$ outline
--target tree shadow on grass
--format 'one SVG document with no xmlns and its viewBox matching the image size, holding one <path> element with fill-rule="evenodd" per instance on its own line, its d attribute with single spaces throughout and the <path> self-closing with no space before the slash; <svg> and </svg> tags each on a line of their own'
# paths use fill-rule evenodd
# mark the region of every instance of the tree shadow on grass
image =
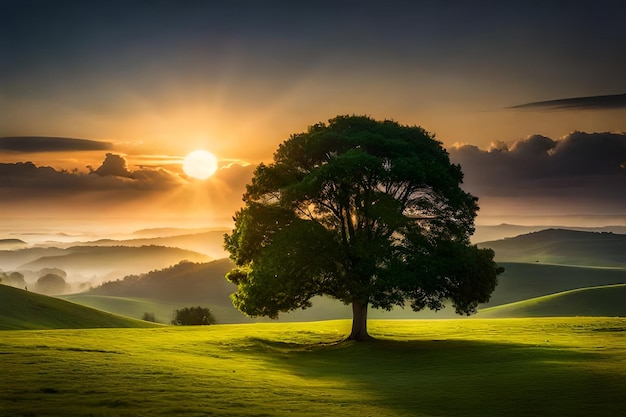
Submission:
<svg viewBox="0 0 626 417">
<path fill-rule="evenodd" d="M 289 343 L 260 339 L 250 339 L 249 352 L 269 362 L 269 366 L 279 366 L 303 378 L 338 380 L 352 393 L 358 392 L 361 406 L 388 410 L 391 415 L 442 416 L 562 416 L 619 415 L 623 410 L 623 393 L 626 388 L 626 378 L 622 369 L 608 366 L 612 358 L 604 354 L 584 352 L 556 347 L 460 340 L 429 340 L 407 341 L 377 340 L 367 343 L 309 344 Z M 336 390 L 333 395 L 341 395 L 341 390 Z"/>
</svg>

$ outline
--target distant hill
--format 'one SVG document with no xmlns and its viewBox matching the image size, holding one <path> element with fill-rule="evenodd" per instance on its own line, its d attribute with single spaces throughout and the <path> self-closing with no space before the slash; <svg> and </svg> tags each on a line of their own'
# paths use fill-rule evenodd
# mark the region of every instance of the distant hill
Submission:
<svg viewBox="0 0 626 417">
<path fill-rule="evenodd" d="M 19 239 L 0 239 L 0 246 L 4 245 L 21 244 L 25 244 L 27 243 Z"/>
<path fill-rule="evenodd" d="M 206 263 L 182 262 L 167 268 L 137 275 L 127 276 L 120 280 L 107 282 L 90 290 L 87 294 L 129 297 L 136 297 L 167 301 L 199 302 L 204 301 L 222 304 L 225 302 L 223 298 L 226 293 L 226 301 L 230 302 L 227 295 L 235 291 L 236 286 L 230 283 L 224 278 L 226 274 L 234 265 L 227 258 Z"/>
<path fill-rule="evenodd" d="M 60 242 L 49 242 L 44 245 L 62 248 L 68 248 L 74 246 L 125 246 L 129 247 L 148 246 L 159 246 L 174 247 L 200 253 L 215 259 L 226 258 L 227 254 L 223 248 L 223 235 L 229 231 L 225 229 L 206 231 L 197 233 L 183 234 L 174 234 L 178 231 L 182 231 L 184 229 L 150 229 L 144 231 L 134 232 L 141 236 L 159 232 L 163 233 L 163 236 L 157 237 L 144 237 L 124 240 L 104 239 L 86 242 L 72 242 L 68 243 Z M 43 246 L 42 243 L 37 246 Z"/>
<path fill-rule="evenodd" d="M 6 271 L 9 270 L 13 270 L 26 263 L 34 261 L 42 257 L 62 255 L 66 253 L 64 250 L 56 247 L 35 247 L 33 248 L 28 248 L 12 250 L 4 248 L 6 250 L 0 250 L 0 268 Z"/>
<path fill-rule="evenodd" d="M 173 317 L 174 310 L 192 306 L 188 303 L 184 302 L 177 302 L 163 301 L 133 297 L 123 297 L 91 294 L 85 293 L 77 293 L 58 296 L 58 298 L 100 310 L 109 312 L 137 319 L 142 319 L 145 313 L 149 313 L 153 314 L 157 322 L 162 323 L 169 324 Z M 223 315 L 220 307 L 210 307 L 215 314 L 222 317 Z"/>
<path fill-rule="evenodd" d="M 29 245 L 25 242 L 19 239 L 0 239 L 0 249 L 3 250 L 10 250 L 21 249 Z"/>
<path fill-rule="evenodd" d="M 225 279 L 225 275 L 233 266 L 232 262 L 226 258 L 207 263 L 194 263 L 186 262 L 164 269 L 105 283 L 85 293 L 70 295 L 63 297 L 77 302 L 120 313 L 131 314 L 136 318 L 141 312 L 153 312 L 162 320 L 170 320 L 173 309 L 185 306 L 199 305 L 211 308 L 219 323 L 237 323 L 248 322 L 252 320 L 236 309 L 230 299 L 230 294 L 236 291 L 236 286 Z M 309 321 L 351 317 L 351 309 L 338 301 L 326 298 L 316 297 L 313 301 L 314 307 L 304 310 L 299 310 L 288 313 L 281 313 L 280 321 Z M 402 312 L 403 317 L 415 317 L 409 310 Z M 270 319 L 258 318 L 257 321 L 269 321 Z"/>
<path fill-rule="evenodd" d="M 189 228 L 167 227 L 162 227 L 158 228 L 154 228 L 142 229 L 132 232 L 132 235 L 145 238 L 166 237 L 186 235 L 197 234 L 214 231 L 226 231 L 227 229 L 223 227 L 219 228 L 212 227 L 196 228 Z"/>
<path fill-rule="evenodd" d="M 164 308 L 168 308 L 171 314 L 172 307 L 195 306 L 199 305 L 211 308 L 214 312 L 219 322 L 238 322 L 247 321 L 244 315 L 234 308 L 230 299 L 230 294 L 236 291 L 236 286 L 225 279 L 225 275 L 234 266 L 228 258 L 205 263 L 182 262 L 167 268 L 138 275 L 128 276 L 120 280 L 107 282 L 85 293 L 77 295 L 76 302 L 94 302 L 84 296 L 102 296 L 129 299 L 138 299 L 164 303 L 164 306 L 155 305 L 155 312 L 163 316 Z M 118 300 L 101 300 L 97 302 L 103 302 L 111 308 L 120 308 Z M 128 305 L 124 308 L 131 308 L 136 309 L 138 305 L 132 306 Z M 116 301 L 117 306 L 111 305 L 112 301 Z M 167 319 L 171 318 L 169 313 Z"/>
<path fill-rule="evenodd" d="M 473 243 L 478 243 L 498 240 L 548 229 L 557 229 L 581 231 L 594 232 L 607 232 L 621 234 L 626 234 L 626 226 L 621 226 L 617 225 L 613 226 L 589 227 L 537 225 L 531 226 L 508 224 L 504 223 L 497 225 L 477 225 L 471 239 Z"/>
<path fill-rule="evenodd" d="M 97 310 L 63 300 L 34 293 L 6 286 L 0 284 L 0 330 L 21 330 L 75 328 L 87 328 L 152 327 L 157 326 L 152 323 L 132 319 Z"/>
<path fill-rule="evenodd" d="M 591 232 L 557 229 L 548 229 L 505 239 L 480 243 L 478 246 L 492 248 L 495 252 L 495 259 L 499 262 L 530 262 L 554 264 L 626 268 L 626 235 L 603 232 Z"/>
<path fill-rule="evenodd" d="M 212 308 L 219 322 L 239 323 L 250 320 L 233 307 L 229 296 L 237 289 L 234 285 L 225 280 L 224 276 L 233 265 L 228 259 L 207 263 L 183 263 L 165 269 L 106 283 L 85 293 L 63 297 L 77 302 L 115 312 L 139 317 L 144 312 L 154 312 L 161 320 L 169 321 L 171 311 L 182 306 L 200 305 Z M 507 269 L 499 278 L 499 283 L 488 304 L 481 305 L 481 308 L 499 305 L 577 288 L 620 283 L 626 283 L 626 270 L 519 263 L 500 263 Z M 317 297 L 313 301 L 313 307 L 305 310 L 298 310 L 280 315 L 280 321 L 300 321 L 351 318 L 351 308 L 333 299 Z M 438 312 L 427 310 L 416 313 L 408 307 L 404 309 L 397 308 L 390 312 L 371 309 L 368 315 L 373 318 L 451 318 L 458 317 L 450 307 Z"/>
<path fill-rule="evenodd" d="M 236 286 L 225 279 L 225 274 L 234 266 L 228 258 L 206 263 L 192 263 L 186 262 L 164 269 L 105 283 L 85 293 L 62 296 L 66 299 L 114 312 L 139 317 L 144 312 L 154 312 L 160 320 L 170 320 L 172 309 L 184 306 L 199 305 L 212 308 L 219 323 L 239 323 L 253 321 L 234 308 L 229 295 L 236 291 Z M 279 314 L 279 321 L 307 321 L 326 320 L 352 317 L 351 307 L 327 297 L 314 297 L 311 308 Z M 438 312 L 426 311 L 415 313 L 409 307 L 405 309 L 396 308 L 390 312 L 371 309 L 368 315 L 372 318 L 400 319 L 405 318 L 443 318 L 458 317 L 451 308 Z M 266 318 L 256 318 L 255 321 L 271 321 Z"/>
<path fill-rule="evenodd" d="M 39 270 L 43 268 L 58 268 L 68 272 L 68 282 L 74 274 L 85 277 L 100 276 L 113 276 L 122 277 L 126 275 L 140 273 L 170 266 L 184 260 L 195 262 L 205 262 L 211 260 L 209 256 L 183 249 L 160 246 L 141 246 L 137 247 L 119 246 L 76 246 L 64 249 L 51 250 L 54 254 L 39 257 L 15 268 L 19 270 Z M 46 253 L 51 253 L 38 247 L 31 250 Z"/>
<path fill-rule="evenodd" d="M 610 317 L 619 316 L 626 317 L 626 284 L 594 287 L 578 289 L 540 297 L 480 310 L 477 317 L 484 318 L 527 317 L 558 317 L 581 316 L 605 316 Z"/>
</svg>

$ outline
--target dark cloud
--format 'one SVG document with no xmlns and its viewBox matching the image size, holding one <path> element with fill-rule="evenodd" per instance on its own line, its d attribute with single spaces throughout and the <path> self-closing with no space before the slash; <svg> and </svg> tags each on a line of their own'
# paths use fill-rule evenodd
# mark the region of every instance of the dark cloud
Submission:
<svg viewBox="0 0 626 417">
<path fill-rule="evenodd" d="M 24 153 L 47 152 L 84 151 L 99 151 L 112 149 L 112 143 L 83 139 L 56 137 L 49 137 L 23 136 L 21 137 L 6 137 L 0 138 L 0 150 Z"/>
<path fill-rule="evenodd" d="M 41 198 L 86 195 L 97 193 L 116 193 L 123 192 L 123 198 L 141 198 L 147 194 L 171 191 L 175 190 L 185 192 L 185 186 L 194 182 L 185 179 L 176 173 L 160 167 L 143 167 L 136 169 L 130 169 L 125 158 L 117 154 L 107 153 L 101 165 L 97 168 L 89 167 L 89 172 L 82 172 L 77 169 L 71 170 L 58 170 L 48 166 L 37 166 L 32 162 L 0 163 L 0 200 L 4 198 L 4 202 L 15 199 L 25 199 L 32 201 Z M 234 163 L 220 169 L 205 185 L 204 192 L 223 202 L 228 199 L 239 205 L 246 183 L 250 182 L 254 166 Z"/>
<path fill-rule="evenodd" d="M 596 110 L 611 109 L 626 108 L 626 94 L 618 94 L 614 95 L 609 95 L 582 97 L 561 99 L 528 103 L 510 107 L 510 109 L 562 110 Z"/>
<path fill-rule="evenodd" d="M 33 216 L 54 216 L 73 222 L 75 218 L 106 219 L 135 219 L 146 221 L 161 219 L 180 221 L 187 219 L 210 219 L 215 222 L 227 224 L 231 221 L 233 213 L 240 208 L 246 184 L 250 182 L 254 166 L 233 163 L 220 169 L 211 179 L 204 181 L 189 179 L 182 175 L 161 167 L 129 167 L 125 158 L 115 154 L 107 154 L 102 164 L 96 168 L 90 167 L 88 172 L 60 170 L 45 166 L 38 166 L 31 162 L 0 163 L 0 216 L 5 219 Z"/>
<path fill-rule="evenodd" d="M 251 182 L 256 165 L 243 165 L 239 163 L 233 163 L 220 169 L 215 173 L 214 177 L 217 182 L 228 185 L 232 189 L 240 191 L 242 196 L 245 191 L 245 185 Z"/>
<path fill-rule="evenodd" d="M 31 162 L 7 163 L 0 163 L 0 192 L 9 190 L 13 198 L 17 195 L 29 195 L 32 199 L 45 194 L 72 193 L 85 193 L 107 191 L 142 190 L 147 191 L 170 189 L 185 182 L 176 174 L 161 168 L 143 168 L 134 171 L 128 170 L 126 160 L 121 156 L 109 153 L 100 167 L 87 173 L 77 171 L 58 170 L 47 166 L 38 166 Z"/>
<path fill-rule="evenodd" d="M 626 133 L 591 133 L 575 132 L 557 140 L 535 135 L 519 141 L 509 147 L 500 143 L 488 150 L 482 150 L 475 146 L 467 145 L 451 149 L 450 154 L 452 160 L 461 165 L 465 176 L 465 188 L 479 197 L 502 197 L 520 199 L 541 199 L 560 204 L 567 210 L 569 204 L 583 203 L 587 206 L 612 207 L 623 211 L 626 206 Z"/>
<path fill-rule="evenodd" d="M 107 153 L 103 162 L 101 166 L 94 171 L 95 174 L 102 176 L 112 175 L 113 176 L 132 178 L 132 174 L 127 167 L 127 163 L 125 159 L 119 155 Z"/>
</svg>

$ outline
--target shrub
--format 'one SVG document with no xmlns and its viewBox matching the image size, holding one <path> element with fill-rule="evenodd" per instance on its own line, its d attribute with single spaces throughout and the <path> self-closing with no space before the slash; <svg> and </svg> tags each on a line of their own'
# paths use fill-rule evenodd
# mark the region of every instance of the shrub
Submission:
<svg viewBox="0 0 626 417">
<path fill-rule="evenodd" d="M 199 307 L 187 307 L 180 309 L 174 310 L 174 317 L 171 323 L 174 325 L 209 325 L 217 323 L 211 310 L 208 308 L 197 306 Z"/>
</svg>

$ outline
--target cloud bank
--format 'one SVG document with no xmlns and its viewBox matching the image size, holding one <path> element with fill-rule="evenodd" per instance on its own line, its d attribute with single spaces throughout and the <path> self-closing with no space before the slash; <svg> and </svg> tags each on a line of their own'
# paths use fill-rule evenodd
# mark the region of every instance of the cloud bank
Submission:
<svg viewBox="0 0 626 417">
<path fill-rule="evenodd" d="M 618 94 L 614 95 L 606 95 L 560 99 L 545 101 L 535 102 L 523 104 L 510 107 L 510 109 L 561 110 L 601 110 L 626 108 L 626 94 Z"/>
<path fill-rule="evenodd" d="M 184 183 L 183 179 L 176 174 L 162 168 L 144 168 L 134 171 L 128 171 L 126 161 L 123 157 L 109 153 L 100 167 L 87 173 L 77 171 L 57 170 L 48 166 L 37 166 L 32 162 L 0 163 L 0 178 L 3 182 L 0 186 L 0 196 L 3 190 L 10 190 L 13 198 L 20 195 L 27 195 L 34 198 L 51 193 L 68 193 L 75 194 L 105 191 L 140 190 L 147 191 L 168 189 Z"/>
<path fill-rule="evenodd" d="M 558 140 L 539 135 L 534 135 L 508 146 L 503 143 L 493 144 L 489 150 L 482 150 L 475 146 L 465 145 L 448 150 L 453 161 L 460 164 L 465 174 L 465 188 L 479 197 L 493 197 L 514 199 L 520 201 L 540 201 L 560 208 L 565 211 L 583 208 L 598 213 L 617 212 L 626 214 L 626 133 L 592 133 L 574 132 Z"/>
<path fill-rule="evenodd" d="M 95 151 L 108 150 L 112 149 L 112 144 L 108 142 L 104 142 L 92 140 L 71 138 L 55 137 L 23 136 L 18 137 L 6 137 L 0 138 L 0 150 L 24 153 L 49 152 L 86 151 Z"/>
<path fill-rule="evenodd" d="M 205 218 L 226 224 L 230 223 L 233 214 L 242 204 L 241 197 L 245 190 L 245 185 L 250 182 L 254 166 L 235 163 L 223 167 L 206 182 L 188 178 L 183 175 L 161 167 L 147 167 L 131 168 L 123 156 L 108 152 L 99 167 L 88 167 L 88 173 L 77 170 L 60 170 L 47 166 L 38 166 L 32 162 L 0 163 L 0 216 L 7 219 L 17 216 L 21 218 L 41 216 L 63 217 L 67 220 L 77 218 L 104 219 L 139 218 L 146 221 L 162 218 L 181 220 L 188 218 Z"/>
</svg>

